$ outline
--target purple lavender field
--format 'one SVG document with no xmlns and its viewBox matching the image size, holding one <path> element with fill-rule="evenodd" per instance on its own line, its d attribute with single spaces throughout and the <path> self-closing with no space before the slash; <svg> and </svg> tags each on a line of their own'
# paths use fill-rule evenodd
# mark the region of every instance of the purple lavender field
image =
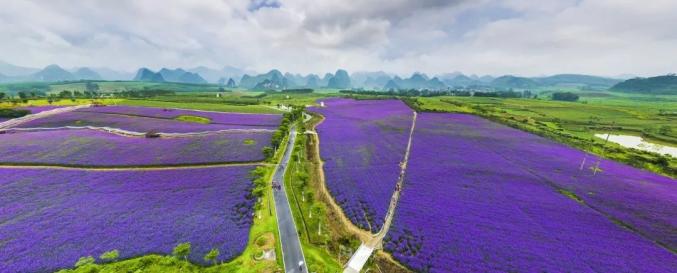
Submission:
<svg viewBox="0 0 677 273">
<path fill-rule="evenodd" d="M 274 127 L 258 126 L 253 126 L 237 124 L 223 124 L 215 123 L 205 124 L 179 121 L 171 119 L 150 117 L 102 113 L 73 111 L 34 120 L 21 124 L 19 128 L 54 128 L 68 126 L 82 126 L 109 127 L 138 132 L 147 132 L 153 130 L 166 133 L 178 133 L 201 132 L 214 131 L 230 129 L 274 129 Z"/>
<path fill-rule="evenodd" d="M 470 115 L 425 113 L 419 115 L 405 182 L 393 225 L 385 242 L 385 247 L 395 258 L 414 270 L 424 272 L 673 272 L 677 265 L 674 253 L 667 249 L 673 247 L 676 225 L 677 185 L 674 180 L 608 161 L 601 162 L 603 172 L 593 177 L 588 169 L 578 170 L 583 153 L 559 144 Z M 581 201 L 565 193 L 576 194 Z M 614 222 L 623 222 L 627 229 Z"/>
<path fill-rule="evenodd" d="M 364 229 L 376 232 L 381 228 L 400 170 L 399 164 L 403 159 L 414 112 L 399 100 L 365 100 L 331 99 L 325 101 L 326 108 L 316 108 L 312 110 L 323 115 L 325 119 L 317 128 L 320 139 L 321 158 L 324 162 L 324 169 L 327 186 L 333 196 L 353 223 Z"/>
<path fill-rule="evenodd" d="M 168 119 L 173 119 L 179 116 L 185 115 L 205 117 L 211 120 L 211 124 L 229 125 L 236 126 L 243 128 L 263 128 L 274 129 L 279 125 L 282 116 L 275 114 L 254 114 L 232 113 L 227 113 L 192 110 L 156 108 L 150 107 L 118 106 L 107 106 L 103 107 L 93 107 L 76 110 L 79 112 L 86 112 L 127 115 Z"/>
<path fill-rule="evenodd" d="M 247 177 L 253 166 L 147 171 L 91 171 L 0 168 L 0 239 L 0 272 L 52 272 L 61 268 L 71 267 L 81 257 L 91 255 L 95 257 L 106 251 L 118 249 L 122 259 L 152 253 L 170 254 L 173 247 L 182 242 L 189 242 L 193 245 L 190 260 L 197 263 L 204 263 L 203 256 L 212 248 L 218 248 L 221 253 L 219 259 L 228 260 L 242 252 L 246 246 L 249 230 L 252 223 L 253 200 L 250 196 L 252 184 Z"/>
<path fill-rule="evenodd" d="M 121 136 L 106 132 L 86 129 L 62 129 L 58 130 L 32 131 L 17 131 L 0 135 L 0 162 L 8 163 L 100 166 L 176 165 L 235 162 L 246 162 L 261 161 L 265 158 L 262 152 L 263 147 L 270 144 L 272 133 L 268 132 L 233 132 L 191 136 L 163 138 L 150 138 Z"/>
</svg>

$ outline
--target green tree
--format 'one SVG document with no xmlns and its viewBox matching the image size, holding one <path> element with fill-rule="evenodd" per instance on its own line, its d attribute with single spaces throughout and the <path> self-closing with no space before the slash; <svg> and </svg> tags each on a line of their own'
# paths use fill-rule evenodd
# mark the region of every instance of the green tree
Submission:
<svg viewBox="0 0 677 273">
<path fill-rule="evenodd" d="M 556 92 L 552 94 L 552 98 L 553 100 L 564 101 L 576 101 L 580 98 L 579 97 L 577 94 L 570 92 Z"/>
<path fill-rule="evenodd" d="M 100 89 L 98 84 L 91 82 L 87 82 L 85 87 L 87 91 L 92 92 L 90 93 L 94 93 L 96 92 Z"/>
<path fill-rule="evenodd" d="M 191 244 L 188 242 L 184 243 L 182 243 L 177 245 L 173 250 L 173 255 L 177 257 L 183 257 L 185 261 L 186 259 L 187 261 L 187 256 L 190 255 L 191 249 Z"/>
<path fill-rule="evenodd" d="M 213 248 L 204 256 L 204 260 L 208 262 L 211 261 L 214 265 L 216 260 L 216 259 L 220 254 L 219 250 L 217 248 Z"/>
<path fill-rule="evenodd" d="M 102 260 L 107 261 L 114 261 L 118 259 L 119 257 L 119 251 L 117 250 L 111 250 L 113 251 L 108 251 L 103 253 L 99 258 Z"/>
<path fill-rule="evenodd" d="M 264 157 L 268 160 L 272 159 L 272 158 L 274 154 L 274 150 L 273 148 L 269 146 L 264 146 L 266 147 L 263 147 L 262 151 L 264 155 Z"/>
<path fill-rule="evenodd" d="M 7 95 L 3 92 L 0 92 L 0 100 L 4 99 L 6 96 Z"/>
<path fill-rule="evenodd" d="M 250 175 L 252 180 L 254 184 L 254 188 L 252 192 L 253 196 L 259 197 L 263 196 L 267 182 L 265 178 L 267 172 L 265 168 L 260 166 L 256 168 L 250 173 Z"/>
<path fill-rule="evenodd" d="M 85 265 L 92 264 L 96 261 L 95 260 L 92 256 L 89 256 L 85 257 L 81 257 L 75 264 L 75 268 L 80 267 Z"/>
</svg>

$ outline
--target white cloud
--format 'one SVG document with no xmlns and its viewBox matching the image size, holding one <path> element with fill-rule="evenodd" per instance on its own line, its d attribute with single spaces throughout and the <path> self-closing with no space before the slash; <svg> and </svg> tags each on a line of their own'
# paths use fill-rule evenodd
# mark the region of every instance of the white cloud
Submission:
<svg viewBox="0 0 677 273">
<path fill-rule="evenodd" d="M 480 74 L 510 74 L 533 75 L 560 73 L 585 73 L 607 75 L 629 73 L 648 75 L 675 72 L 677 35 L 672 26 L 677 25 L 677 17 L 673 16 L 677 1 L 653 0 L 644 2 L 613 0 L 565 0 L 561 1 L 491 0 L 472 1 L 414 0 L 330 1 L 305 0 L 256 1 L 236 0 L 223 1 L 217 0 L 87 1 L 75 4 L 71 1 L 37 1 L 5 1 L 0 12 L 0 60 L 27 66 L 44 66 L 53 62 L 66 66 L 107 66 L 118 69 L 133 70 L 139 67 L 191 67 L 202 65 L 217 67 L 228 65 L 263 71 L 273 68 L 300 73 L 333 71 L 340 67 L 351 71 L 368 70 L 382 70 L 404 74 L 421 71 L 431 74 L 458 71 Z"/>
</svg>

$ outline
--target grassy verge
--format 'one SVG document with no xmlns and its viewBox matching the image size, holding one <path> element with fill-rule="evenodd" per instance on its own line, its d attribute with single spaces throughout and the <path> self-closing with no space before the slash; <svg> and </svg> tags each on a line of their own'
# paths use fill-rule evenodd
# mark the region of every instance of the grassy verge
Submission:
<svg viewBox="0 0 677 273">
<path fill-rule="evenodd" d="M 328 232 L 327 228 L 330 223 L 325 216 L 326 209 L 321 203 L 314 200 L 313 192 L 309 188 L 309 164 L 305 154 L 305 149 L 306 135 L 300 134 L 296 140 L 294 152 L 288 166 L 284 181 L 292 212 L 299 234 L 304 254 L 310 272 L 338 272 L 342 271 L 342 267 L 331 253 L 328 252 L 326 246 L 331 237 Z"/>
<path fill-rule="evenodd" d="M 188 115 L 181 115 L 175 118 L 175 119 L 179 121 L 189 122 L 191 123 L 210 124 L 211 122 L 212 121 L 208 118 L 198 116 Z"/>
</svg>

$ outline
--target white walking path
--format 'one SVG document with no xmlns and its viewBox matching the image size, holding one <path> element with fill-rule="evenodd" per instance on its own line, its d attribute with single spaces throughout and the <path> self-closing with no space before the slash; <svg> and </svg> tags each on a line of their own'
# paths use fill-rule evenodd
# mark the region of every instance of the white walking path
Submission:
<svg viewBox="0 0 677 273">
<path fill-rule="evenodd" d="M 47 127 L 25 128 L 12 128 L 7 131 L 44 131 L 53 130 L 76 129 L 85 129 L 101 131 L 122 136 L 143 137 L 147 134 L 146 133 L 126 130 L 117 128 L 92 126 L 64 126 L 60 127 Z M 170 133 L 158 132 L 157 135 L 161 137 L 170 137 L 172 138 L 201 136 L 214 134 L 237 133 L 268 133 L 275 132 L 275 130 L 269 129 L 225 129 L 221 130 L 182 133 Z"/>
<path fill-rule="evenodd" d="M 414 130 L 416 125 L 417 113 L 414 112 L 407 145 L 405 152 L 404 158 L 400 165 L 401 169 L 396 185 L 397 189 L 392 195 L 388 210 L 382 228 L 378 233 L 374 234 L 372 239 L 368 242 L 363 242 L 356 252 L 353 255 L 344 268 L 344 273 L 355 273 L 360 272 L 366 262 L 376 248 L 381 248 L 383 239 L 386 235 L 392 223 L 403 185 L 409 156 L 412 144 Z"/>
<path fill-rule="evenodd" d="M 79 109 L 91 107 L 88 103 L 87 105 L 81 105 L 66 107 L 58 108 L 41 112 L 35 114 L 31 114 L 21 117 L 13 119 L 8 120 L 0 123 L 0 129 L 4 129 L 11 128 L 30 121 L 41 118 L 72 111 Z"/>
<path fill-rule="evenodd" d="M 368 246 L 363 243 L 360 246 L 350 259 L 347 264 L 343 272 L 346 273 L 359 273 L 370 257 L 374 250 L 374 248 Z"/>
</svg>

